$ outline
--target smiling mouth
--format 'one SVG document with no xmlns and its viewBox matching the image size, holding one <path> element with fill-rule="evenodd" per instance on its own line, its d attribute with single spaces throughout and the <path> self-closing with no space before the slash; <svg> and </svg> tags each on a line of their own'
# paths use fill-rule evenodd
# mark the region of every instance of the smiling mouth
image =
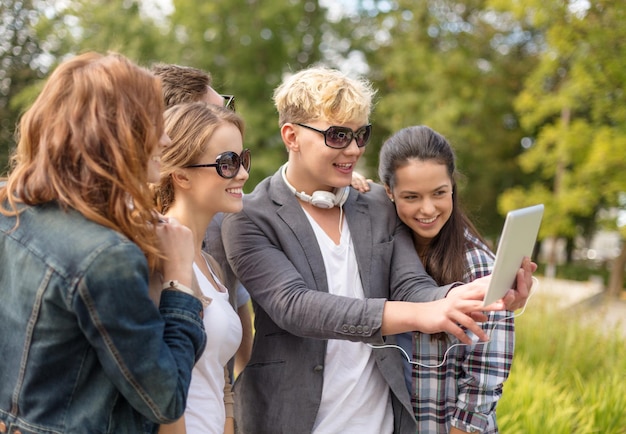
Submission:
<svg viewBox="0 0 626 434">
<path fill-rule="evenodd" d="M 350 169 L 354 166 L 353 165 L 352 163 L 345 163 L 341 164 L 339 163 L 335 163 L 335 166 L 342 169 Z"/>
<path fill-rule="evenodd" d="M 227 189 L 226 191 L 231 194 L 242 194 L 243 192 L 242 188 L 229 188 L 231 189 Z"/>
<path fill-rule="evenodd" d="M 422 223 L 427 224 L 431 223 L 435 221 L 437 217 L 434 217 L 430 219 L 417 219 L 418 222 Z"/>
</svg>

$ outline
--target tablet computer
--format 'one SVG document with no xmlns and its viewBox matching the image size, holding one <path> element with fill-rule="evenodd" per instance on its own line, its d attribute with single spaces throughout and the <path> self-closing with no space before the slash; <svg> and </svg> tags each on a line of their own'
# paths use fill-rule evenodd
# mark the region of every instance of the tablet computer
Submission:
<svg viewBox="0 0 626 434">
<path fill-rule="evenodd" d="M 511 211 L 507 214 L 496 252 L 496 256 L 488 288 L 483 301 L 484 307 L 502 298 L 515 283 L 517 271 L 520 267 L 525 256 L 531 257 L 538 233 L 544 210 L 544 204 L 532 206 Z"/>
</svg>

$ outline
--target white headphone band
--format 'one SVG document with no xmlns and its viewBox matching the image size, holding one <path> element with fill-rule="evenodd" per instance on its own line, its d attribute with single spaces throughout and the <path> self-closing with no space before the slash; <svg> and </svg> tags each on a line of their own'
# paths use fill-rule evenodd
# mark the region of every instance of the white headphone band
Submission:
<svg viewBox="0 0 626 434">
<path fill-rule="evenodd" d="M 336 206 L 343 206 L 349 195 L 349 187 L 346 187 L 339 189 L 335 193 L 321 190 L 313 192 L 311 196 L 303 192 L 299 192 L 287 181 L 286 172 L 287 164 L 282 166 L 281 171 L 282 178 L 289 189 L 295 196 L 303 201 L 311 204 L 317 207 L 327 209 Z"/>
</svg>

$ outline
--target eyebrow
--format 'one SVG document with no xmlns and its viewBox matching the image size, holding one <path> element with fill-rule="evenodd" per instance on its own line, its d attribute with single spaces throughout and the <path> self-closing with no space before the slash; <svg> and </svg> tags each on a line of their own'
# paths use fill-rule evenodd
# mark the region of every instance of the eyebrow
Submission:
<svg viewBox="0 0 626 434">
<path fill-rule="evenodd" d="M 443 184 L 431 190 L 431 192 L 434 191 L 440 190 L 446 188 L 451 188 L 451 185 L 449 184 Z M 405 190 L 398 192 L 401 194 L 421 194 L 421 193 L 416 191 L 410 190 Z"/>
</svg>

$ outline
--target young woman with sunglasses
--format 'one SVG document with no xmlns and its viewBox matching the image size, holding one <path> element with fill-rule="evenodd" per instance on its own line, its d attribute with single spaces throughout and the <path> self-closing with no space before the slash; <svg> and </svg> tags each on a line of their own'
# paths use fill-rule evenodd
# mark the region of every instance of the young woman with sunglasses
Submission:
<svg viewBox="0 0 626 434">
<path fill-rule="evenodd" d="M 243 187 L 247 179 L 250 168 L 250 151 L 243 148 L 244 121 L 233 111 L 202 102 L 175 105 L 165 112 L 165 130 L 173 142 L 161 158 L 161 179 L 155 188 L 158 207 L 163 214 L 173 218 L 190 228 L 194 236 L 195 252 L 193 267 L 197 281 L 207 302 L 204 312 L 205 329 L 210 330 L 207 337 L 207 348 L 193 370 L 186 411 L 183 420 L 178 422 L 178 427 L 184 426 L 187 434 L 233 433 L 232 398 L 226 365 L 235 353 L 240 344 L 242 333 L 241 323 L 229 300 L 228 290 L 223 286 L 218 265 L 210 256 L 202 251 L 204 235 L 214 215 L 219 212 L 236 213 L 242 209 Z M 179 432 L 176 425 L 162 428 L 162 433 Z"/>
<path fill-rule="evenodd" d="M 492 273 L 494 256 L 460 206 L 456 181 L 455 155 L 453 149 L 444 137 L 426 126 L 412 126 L 398 131 L 382 145 L 379 161 L 379 177 L 390 199 L 395 205 L 399 218 L 411 229 L 414 246 L 427 273 L 440 285 L 456 282 L 469 282 Z M 490 336 L 490 342 L 461 346 L 454 336 L 442 334 L 436 336 L 420 333 L 405 334 L 398 337 L 398 342 L 412 358 L 412 364 L 405 360 L 405 376 L 418 424 L 417 432 L 440 434 L 470 432 L 497 433 L 496 406 L 511 368 L 514 349 L 514 323 L 512 311 L 489 312 L 489 320 L 480 325 Z"/>
<path fill-rule="evenodd" d="M 235 111 L 235 97 L 231 95 L 220 95 L 213 87 L 213 80 L 210 73 L 193 67 L 174 64 L 156 63 L 151 67 L 151 71 L 161 79 L 164 99 L 166 109 L 178 104 L 196 102 L 205 102 Z M 252 326 L 250 300 L 249 295 L 232 271 L 225 258 L 225 254 L 220 240 L 221 236 L 221 223 L 225 214 L 219 213 L 214 216 L 205 235 L 204 250 L 217 260 L 223 273 L 223 283 L 229 290 L 232 304 L 236 309 L 242 324 L 242 342 L 234 357 L 229 363 L 229 367 L 233 376 L 242 370 L 249 359 L 251 350 L 253 333 Z"/>
<path fill-rule="evenodd" d="M 225 217 L 221 233 L 229 262 L 254 300 L 256 330 L 251 360 L 236 381 L 236 423 L 243 432 L 340 433 L 415 433 L 416 425 L 402 371 L 401 353 L 396 349 L 371 347 L 385 343 L 385 337 L 408 331 L 449 332 L 464 342 L 470 342 L 461 325 L 486 340 L 486 335 L 472 319 L 484 320 L 482 301 L 487 281 L 481 280 L 460 288 L 438 287 L 420 266 L 407 229 L 400 222 L 381 185 L 366 195 L 350 189 L 351 175 L 369 140 L 371 129 L 369 119 L 373 94 L 370 84 L 325 67 L 312 67 L 289 76 L 274 92 L 282 140 L 288 151 L 288 162 L 244 197 L 243 211 Z M 524 304 L 532 274 L 529 269 L 519 272 L 518 291 L 508 294 L 508 305 Z M 504 303 L 498 303 L 485 310 L 504 309 Z"/>
<path fill-rule="evenodd" d="M 173 219 L 161 218 L 154 211 L 147 183 L 158 181 L 161 154 L 170 142 L 163 130 L 163 105 L 159 80 L 120 55 L 88 53 L 68 59 L 53 72 L 35 102 L 21 117 L 17 145 L 6 185 L 0 189 L 0 345 L 2 361 L 0 365 L 0 433 L 153 433 L 157 424 L 174 421 L 183 413 L 192 367 L 205 345 L 201 302 L 191 294 L 192 272 L 192 233 Z M 168 284 L 156 306 L 148 296 L 149 270 L 158 271 Z"/>
</svg>

